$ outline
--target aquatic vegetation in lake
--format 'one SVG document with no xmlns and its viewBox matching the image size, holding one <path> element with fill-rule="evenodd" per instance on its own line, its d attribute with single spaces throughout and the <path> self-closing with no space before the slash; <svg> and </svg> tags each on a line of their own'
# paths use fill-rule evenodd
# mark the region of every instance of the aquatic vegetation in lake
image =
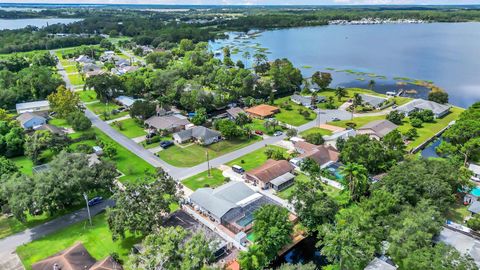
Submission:
<svg viewBox="0 0 480 270">
<path fill-rule="evenodd" d="M 302 68 L 307 69 L 311 69 L 312 67 L 313 66 L 305 65 L 303 66 L 302 67 Z"/>
</svg>

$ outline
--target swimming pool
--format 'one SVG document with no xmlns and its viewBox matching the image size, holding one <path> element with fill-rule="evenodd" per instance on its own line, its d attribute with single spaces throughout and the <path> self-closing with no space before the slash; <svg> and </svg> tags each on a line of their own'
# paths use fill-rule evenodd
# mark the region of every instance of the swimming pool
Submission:
<svg viewBox="0 0 480 270">
<path fill-rule="evenodd" d="M 253 215 L 245 215 L 244 217 L 236 221 L 236 223 L 240 226 L 244 228 L 251 224 L 252 223 L 254 218 L 253 219 Z"/>
<path fill-rule="evenodd" d="M 335 162 L 326 166 L 325 169 L 329 171 L 337 180 L 343 180 L 343 175 L 341 174 L 340 167 L 344 165 L 343 164 Z"/>
<path fill-rule="evenodd" d="M 480 197 L 480 187 L 476 187 L 474 188 L 470 191 L 470 195 L 471 194 L 477 197 Z"/>
</svg>

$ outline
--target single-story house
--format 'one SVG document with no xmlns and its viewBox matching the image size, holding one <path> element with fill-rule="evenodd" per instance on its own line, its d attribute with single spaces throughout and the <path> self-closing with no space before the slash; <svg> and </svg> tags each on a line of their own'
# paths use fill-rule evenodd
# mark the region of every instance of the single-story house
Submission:
<svg viewBox="0 0 480 270">
<path fill-rule="evenodd" d="M 396 265 L 395 267 L 391 261 L 386 258 L 382 257 L 380 258 L 376 257 L 363 269 L 366 270 L 395 270 L 397 269 Z"/>
<path fill-rule="evenodd" d="M 43 125 L 35 127 L 33 128 L 36 130 L 45 130 L 49 131 L 54 134 L 58 135 L 62 135 L 66 133 L 64 129 L 50 124 L 43 124 Z"/>
<path fill-rule="evenodd" d="M 100 75 L 104 74 L 105 72 L 104 70 L 98 69 L 100 70 L 89 71 L 85 73 L 86 78 L 87 78 Z"/>
<path fill-rule="evenodd" d="M 229 119 L 233 120 L 236 119 L 239 114 L 242 113 L 246 114 L 244 110 L 242 108 L 238 107 L 234 107 L 232 108 L 231 108 L 226 111 L 229 118 Z"/>
<path fill-rule="evenodd" d="M 324 142 L 325 145 L 335 147 L 333 148 L 337 148 L 336 143 L 337 145 L 337 140 L 341 138 L 345 140 L 346 140 L 350 137 L 354 137 L 356 135 L 356 131 L 352 129 L 344 129 L 346 130 L 334 132 L 333 134 L 323 136 Z"/>
<path fill-rule="evenodd" d="M 125 96 L 119 96 L 115 98 L 115 101 L 119 103 L 121 105 L 127 108 L 131 107 L 136 100 L 137 99 L 135 99 L 131 97 Z"/>
<path fill-rule="evenodd" d="M 440 118 L 444 116 L 450 112 L 451 105 L 442 104 L 432 101 L 421 99 L 415 99 L 405 104 L 400 106 L 395 109 L 396 111 L 401 112 L 407 116 L 411 113 L 417 111 L 427 110 L 431 110 L 436 118 Z"/>
<path fill-rule="evenodd" d="M 184 143 L 193 140 L 202 145 L 209 145 L 213 143 L 217 142 L 221 140 L 221 133 L 217 131 L 201 126 L 195 126 L 195 127 L 178 132 L 173 134 L 173 139 L 178 143 Z"/>
<path fill-rule="evenodd" d="M 364 94 L 359 94 L 359 95 L 362 99 L 362 104 L 364 105 L 368 105 L 376 109 L 380 108 L 387 100 L 386 98 L 381 97 L 372 95 Z"/>
<path fill-rule="evenodd" d="M 288 187 L 292 185 L 295 177 L 292 173 L 294 171 L 295 167 L 286 160 L 278 160 L 269 159 L 261 166 L 252 170 L 246 172 L 244 177 L 247 181 L 251 182 L 256 185 L 263 189 L 273 188 L 274 190 L 279 191 Z"/>
<path fill-rule="evenodd" d="M 43 101 L 38 101 L 21 103 L 17 103 L 16 106 L 16 110 L 18 114 L 24 113 L 27 112 L 39 112 L 48 111 L 50 110 L 49 101 L 47 100 L 41 100 Z"/>
<path fill-rule="evenodd" d="M 265 104 L 261 104 L 247 109 L 245 110 L 250 117 L 262 119 L 270 117 L 279 112 L 280 112 L 280 109 L 274 106 L 269 105 Z"/>
<path fill-rule="evenodd" d="M 371 139 L 372 138 L 379 140 L 381 139 L 389 133 L 396 129 L 398 126 L 388 120 L 377 120 L 369 123 L 361 127 L 356 131 L 357 135 L 369 135 Z"/>
<path fill-rule="evenodd" d="M 102 68 L 94 63 L 88 63 L 83 65 L 82 70 L 85 73 L 94 71 L 98 71 Z"/>
<path fill-rule="evenodd" d="M 88 56 L 84 55 L 80 55 L 79 57 L 75 59 L 76 62 L 86 64 L 90 63 L 94 63 L 95 61 Z"/>
<path fill-rule="evenodd" d="M 466 255 L 470 255 L 473 259 L 478 267 L 480 267 L 480 241 L 475 238 L 464 233 L 459 232 L 449 228 L 444 227 L 440 234 L 436 239 L 436 240 L 452 246 L 456 249 L 462 254 Z"/>
<path fill-rule="evenodd" d="M 159 131 L 165 131 L 170 133 L 179 131 L 184 130 L 186 126 L 192 124 L 185 118 L 181 118 L 176 115 L 164 115 L 162 116 L 153 116 L 146 120 L 145 123 L 148 127 L 148 128 L 153 129 Z"/>
<path fill-rule="evenodd" d="M 45 117 L 36 114 L 31 112 L 26 112 L 24 113 L 23 113 L 17 117 L 17 120 L 24 129 L 32 129 L 38 126 L 40 126 L 46 124 L 47 120 Z"/>
<path fill-rule="evenodd" d="M 478 182 L 480 182 L 480 165 L 475 164 L 471 163 L 469 166 L 469 169 L 473 174 L 471 178 L 471 180 Z"/>
<path fill-rule="evenodd" d="M 468 209 L 469 213 L 470 211 L 472 215 L 480 213 L 480 202 L 478 201 L 473 201 L 475 202 L 471 203 Z"/>
<path fill-rule="evenodd" d="M 83 245 L 82 243 L 77 243 L 72 246 L 54 255 L 36 263 L 32 265 L 32 270 L 53 270 L 57 269 L 60 270 L 119 270 L 123 269 L 122 266 L 111 257 L 109 256 L 102 260 L 97 262 L 89 253 Z"/>
<path fill-rule="evenodd" d="M 195 210 L 208 216 L 216 222 L 221 224 L 230 230 L 235 233 L 248 230 L 252 226 L 253 220 L 253 212 L 266 204 L 276 204 L 276 202 L 253 190 L 244 183 L 237 181 L 231 181 L 223 185 L 214 189 L 210 188 L 200 188 L 190 195 L 189 201 Z"/>
<path fill-rule="evenodd" d="M 337 150 L 331 146 L 320 145 L 316 145 L 306 142 L 300 141 L 294 144 L 295 149 L 300 155 L 296 158 L 301 161 L 309 158 L 315 161 L 321 167 L 329 163 L 338 161 L 340 154 Z"/>
<path fill-rule="evenodd" d="M 312 104 L 312 97 L 310 96 L 304 96 L 296 94 L 295 94 L 291 96 L 291 99 L 294 103 L 305 106 L 311 106 Z"/>
<path fill-rule="evenodd" d="M 138 70 L 140 68 L 137 66 L 130 66 L 127 65 L 116 68 L 114 68 L 111 70 L 111 74 L 112 73 L 119 76 L 124 75 L 124 74 Z"/>
</svg>

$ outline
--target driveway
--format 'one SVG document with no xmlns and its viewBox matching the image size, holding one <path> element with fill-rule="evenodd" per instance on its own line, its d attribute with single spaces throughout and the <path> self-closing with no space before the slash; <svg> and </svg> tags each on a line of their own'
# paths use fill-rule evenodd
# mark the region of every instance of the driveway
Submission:
<svg viewBox="0 0 480 270">
<path fill-rule="evenodd" d="M 0 239 L 0 266 L 4 259 L 10 258 L 9 254 L 13 253 L 17 247 L 62 229 L 67 227 L 75 223 L 88 219 L 87 209 L 85 208 L 74 212 L 29 229 L 2 239 Z M 94 216 L 103 211 L 108 207 L 114 205 L 114 201 L 110 200 L 107 200 L 90 208 L 91 215 Z"/>
</svg>

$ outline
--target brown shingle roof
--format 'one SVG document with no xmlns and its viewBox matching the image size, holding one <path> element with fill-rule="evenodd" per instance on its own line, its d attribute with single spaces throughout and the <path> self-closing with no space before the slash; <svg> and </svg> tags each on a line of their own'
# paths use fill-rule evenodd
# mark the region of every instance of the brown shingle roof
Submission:
<svg viewBox="0 0 480 270">
<path fill-rule="evenodd" d="M 256 106 L 246 109 L 246 112 L 251 114 L 263 117 L 267 117 L 272 115 L 278 112 L 280 110 L 276 107 L 265 104 L 261 104 L 261 105 Z"/>
<path fill-rule="evenodd" d="M 56 254 L 46 259 L 36 263 L 32 265 L 32 270 L 53 270 L 55 265 L 57 265 L 57 269 L 62 270 L 83 270 L 88 269 L 95 264 L 96 260 L 92 257 L 81 243 L 77 243 L 71 247 Z"/>
<path fill-rule="evenodd" d="M 261 166 L 255 169 L 251 170 L 246 173 L 247 175 L 255 178 L 265 183 L 267 183 L 274 179 L 278 177 L 294 170 L 294 166 L 285 160 L 278 160 L 269 159 Z"/>
<path fill-rule="evenodd" d="M 299 156 L 301 158 L 309 158 L 313 160 L 320 165 L 323 165 L 327 163 L 332 161 L 334 162 L 338 161 L 340 154 L 340 153 L 336 151 L 333 147 L 321 145 L 311 150 L 306 152 Z"/>
<path fill-rule="evenodd" d="M 370 122 L 358 129 L 358 131 L 363 131 L 364 135 L 365 133 L 369 134 L 373 134 L 381 138 L 397 128 L 398 126 L 388 120 L 378 120 Z"/>
<path fill-rule="evenodd" d="M 231 108 L 227 110 L 228 111 L 226 112 L 234 118 L 236 118 L 237 117 L 239 113 L 245 113 L 245 112 L 242 108 L 238 107 L 233 107 L 235 108 Z"/>
<path fill-rule="evenodd" d="M 110 256 L 109 256 L 104 259 L 100 261 L 99 261 L 88 270 L 121 270 L 124 268 Z"/>
</svg>

